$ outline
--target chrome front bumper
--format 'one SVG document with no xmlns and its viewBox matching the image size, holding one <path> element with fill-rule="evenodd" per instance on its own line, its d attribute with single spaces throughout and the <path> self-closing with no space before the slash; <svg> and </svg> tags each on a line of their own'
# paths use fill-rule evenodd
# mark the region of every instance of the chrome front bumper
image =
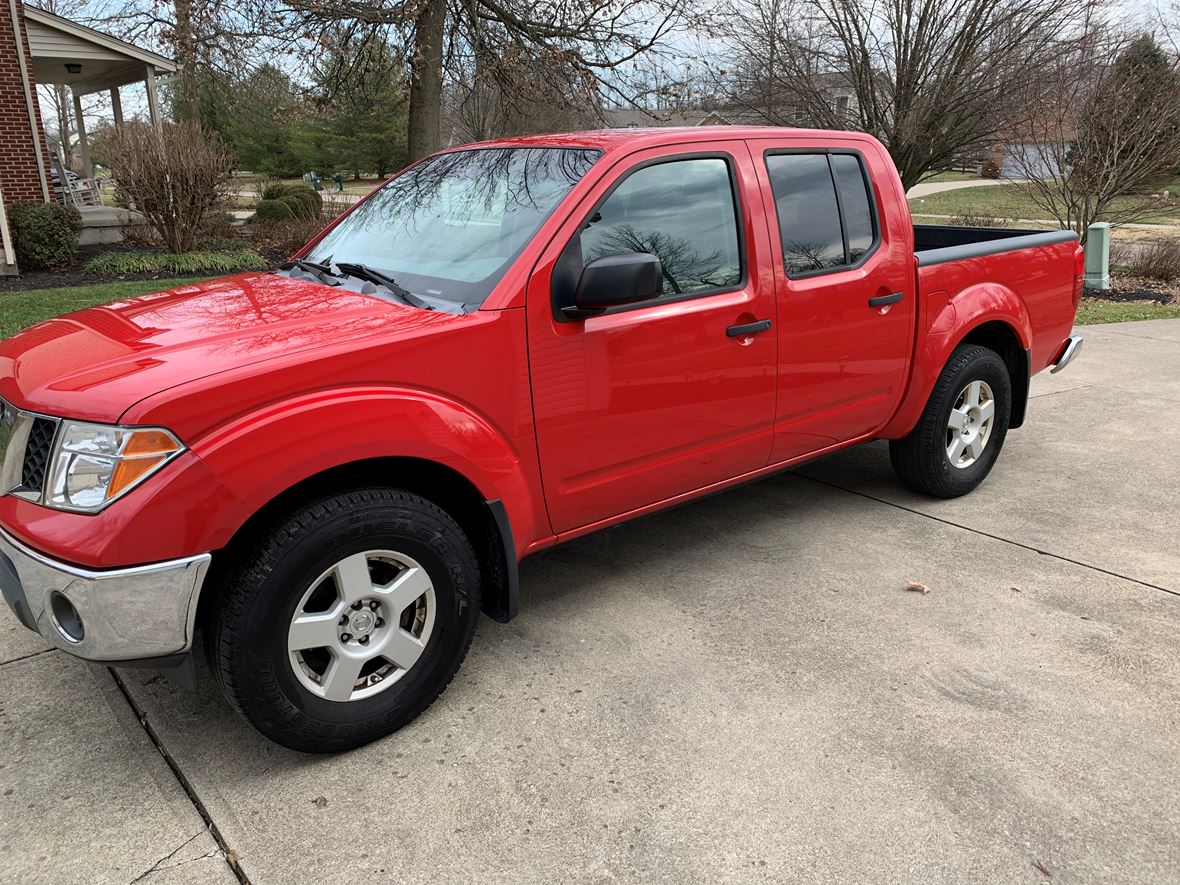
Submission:
<svg viewBox="0 0 1180 885">
<path fill-rule="evenodd" d="M 1077 356 L 1081 349 L 1084 339 L 1080 336 L 1074 335 L 1067 339 L 1062 351 L 1055 361 L 1051 364 L 1050 373 L 1056 373 L 1062 370 Z"/>
<path fill-rule="evenodd" d="M 23 625 L 40 634 L 49 644 L 86 660 L 107 662 L 137 661 L 185 652 L 191 647 L 199 593 L 212 556 L 208 554 L 137 567 L 108 570 L 89 570 L 62 563 L 31 549 L 0 528 L 0 589 L 6 602 Z"/>
</svg>

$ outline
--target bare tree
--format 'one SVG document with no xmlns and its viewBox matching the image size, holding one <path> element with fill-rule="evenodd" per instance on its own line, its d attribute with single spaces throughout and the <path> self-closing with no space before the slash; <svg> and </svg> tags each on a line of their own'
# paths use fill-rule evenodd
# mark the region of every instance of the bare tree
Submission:
<svg viewBox="0 0 1180 885">
<path fill-rule="evenodd" d="M 1020 97 L 1059 50 L 1060 41 L 1074 31 L 1093 0 L 747 0 L 719 25 L 734 62 L 726 76 L 728 100 L 773 123 L 859 129 L 877 136 L 888 148 L 907 188 L 963 153 L 981 148 L 1005 123 L 1005 108 Z"/>
<path fill-rule="evenodd" d="M 448 71 L 451 82 L 448 95 L 451 141 L 469 141 L 528 133 L 565 131 L 592 126 L 602 119 L 596 81 L 552 54 L 539 54 L 506 40 L 492 46 L 487 40 L 479 47 L 469 47 L 467 52 L 452 51 Z"/>
<path fill-rule="evenodd" d="M 411 161 L 437 149 L 441 139 L 441 119 L 448 48 L 468 49 L 486 67 L 506 59 L 497 49 L 509 45 L 523 48 L 536 59 L 546 57 L 557 66 L 593 79 L 606 91 L 627 92 L 627 64 L 658 48 L 666 37 L 686 20 L 691 0 L 537 0 L 435 0 L 286 0 L 310 29 L 328 22 L 352 21 L 374 27 L 399 29 L 412 40 L 408 144 Z"/>
<path fill-rule="evenodd" d="M 1007 152 L 1033 201 L 1066 228 L 1075 230 L 1084 240 L 1088 226 L 1098 219 L 1119 225 L 1142 219 L 1159 208 L 1164 196 L 1150 192 L 1160 179 L 1180 163 L 1180 64 L 1175 56 L 1164 51 L 1150 35 L 1131 38 L 1097 29 L 1056 60 L 1042 81 L 1042 88 L 1014 123 L 1008 141 L 1022 148 Z"/>
<path fill-rule="evenodd" d="M 191 123 L 202 122 L 203 81 L 209 72 L 237 81 L 288 48 L 303 35 L 292 31 L 283 7 L 273 0 L 251 0 L 247 3 L 230 0 L 106 0 L 111 7 L 100 12 L 92 10 L 88 22 L 138 45 L 156 47 L 174 56 L 179 64 L 177 80 L 179 117 Z"/>
<path fill-rule="evenodd" d="M 118 193 L 130 204 L 134 205 L 163 239 L 170 251 L 178 253 L 193 249 L 202 225 L 208 214 L 219 206 L 231 181 L 236 162 L 233 155 L 217 136 L 189 123 L 169 123 L 159 127 L 135 122 L 109 132 L 111 161 Z"/>
</svg>

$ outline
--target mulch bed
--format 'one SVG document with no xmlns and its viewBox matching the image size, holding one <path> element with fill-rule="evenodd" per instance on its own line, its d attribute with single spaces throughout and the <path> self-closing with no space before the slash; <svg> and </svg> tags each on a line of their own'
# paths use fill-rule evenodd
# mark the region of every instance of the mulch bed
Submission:
<svg viewBox="0 0 1180 885">
<path fill-rule="evenodd" d="M 1161 304 L 1180 303 L 1180 284 L 1170 284 L 1150 279 L 1125 275 L 1112 276 L 1110 290 L 1085 289 L 1084 293 L 1085 297 L 1115 302 L 1150 302 Z"/>
<path fill-rule="evenodd" d="M 178 279 L 189 277 L 208 278 L 210 273 L 183 274 L 163 272 L 112 274 L 101 274 L 85 273 L 82 269 L 92 259 L 109 252 L 141 252 L 158 250 L 158 246 L 124 242 L 83 246 L 79 247 L 79 258 L 72 267 L 58 271 L 25 271 L 16 279 L 0 278 L 0 292 L 9 292 L 141 280 L 166 279 Z M 264 247 L 258 250 L 272 269 L 285 261 L 287 257 L 276 250 Z M 242 238 L 242 248 L 251 248 L 250 240 Z"/>
</svg>

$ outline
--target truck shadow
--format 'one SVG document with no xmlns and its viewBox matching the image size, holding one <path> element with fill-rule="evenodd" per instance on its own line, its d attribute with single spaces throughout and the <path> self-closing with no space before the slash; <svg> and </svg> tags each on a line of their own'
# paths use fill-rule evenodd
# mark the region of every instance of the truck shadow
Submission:
<svg viewBox="0 0 1180 885">
<path fill-rule="evenodd" d="M 843 488 L 887 486 L 896 492 L 898 484 L 892 473 L 885 444 L 874 443 L 837 452 L 825 458 L 579 538 L 538 553 L 521 563 L 521 616 L 557 605 L 594 605 L 593 587 L 598 583 L 634 579 L 637 591 L 642 591 L 641 579 L 667 571 L 686 559 L 701 561 L 712 554 L 742 550 L 754 563 L 790 559 L 790 545 L 768 539 L 768 528 L 813 517 L 830 510 L 836 499 L 849 494 Z"/>
</svg>

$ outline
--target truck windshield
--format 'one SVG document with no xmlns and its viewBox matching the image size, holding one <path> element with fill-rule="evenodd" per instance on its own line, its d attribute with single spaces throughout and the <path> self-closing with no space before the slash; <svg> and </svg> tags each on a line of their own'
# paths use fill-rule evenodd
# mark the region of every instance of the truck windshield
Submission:
<svg viewBox="0 0 1180 885">
<path fill-rule="evenodd" d="M 415 295 L 455 302 L 471 308 L 482 303 L 545 219 L 600 156 L 601 151 L 586 149 L 545 148 L 499 148 L 456 151 L 429 158 L 387 184 L 354 210 L 312 247 L 305 260 L 323 265 L 363 265 L 381 272 Z"/>
</svg>

